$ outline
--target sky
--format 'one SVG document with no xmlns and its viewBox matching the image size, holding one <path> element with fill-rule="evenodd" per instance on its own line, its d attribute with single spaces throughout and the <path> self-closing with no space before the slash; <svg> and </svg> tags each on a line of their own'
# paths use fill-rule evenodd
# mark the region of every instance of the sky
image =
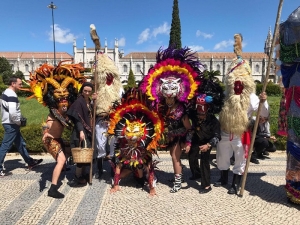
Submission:
<svg viewBox="0 0 300 225">
<path fill-rule="evenodd" d="M 73 40 L 76 39 L 77 48 L 83 48 L 84 38 L 88 49 L 95 47 L 90 37 L 90 24 L 94 24 L 103 48 L 106 38 L 108 47 L 113 49 L 115 39 L 118 39 L 119 49 L 124 51 L 125 55 L 131 52 L 156 52 L 160 47 L 167 48 L 169 43 L 169 36 L 172 19 L 172 12 L 173 0 L 54 0 L 53 4 L 58 8 L 53 10 L 55 34 L 55 44 L 56 52 L 66 52 L 73 55 Z M 197 52 L 233 52 L 233 35 L 240 32 L 243 36 L 243 52 L 263 52 L 269 28 L 273 34 L 279 4 L 279 0 L 179 0 L 179 13 L 181 25 L 181 34 L 182 46 L 187 46 Z M 51 2 L 50 0 L 1 0 L 0 17 L 0 51 L 19 52 L 53 52 L 54 48 L 52 26 L 52 10 L 47 7 Z M 300 6 L 300 0 L 284 0 L 281 15 L 280 21 L 284 22 L 293 11 Z"/>
</svg>

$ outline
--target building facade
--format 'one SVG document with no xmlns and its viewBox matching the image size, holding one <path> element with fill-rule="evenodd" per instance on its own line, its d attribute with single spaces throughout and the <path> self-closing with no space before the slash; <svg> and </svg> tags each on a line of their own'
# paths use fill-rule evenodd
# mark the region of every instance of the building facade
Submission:
<svg viewBox="0 0 300 225">
<path fill-rule="evenodd" d="M 118 41 L 116 38 L 115 40 L 113 48 L 108 48 L 106 39 L 101 51 L 107 54 L 115 63 L 119 70 L 122 82 L 126 83 L 131 68 L 137 81 L 140 81 L 148 71 L 156 62 L 156 52 L 132 52 L 125 55 L 123 51 L 119 50 Z M 20 70 L 25 75 L 25 79 L 29 79 L 29 72 L 33 71 L 38 67 L 44 63 L 54 64 L 54 56 L 52 52 L 0 52 L 0 56 L 5 57 L 9 62 L 14 72 Z M 223 81 L 231 62 L 235 57 L 234 52 L 197 52 L 196 56 L 208 71 L 220 71 L 219 80 Z M 266 73 L 271 48 L 272 38 L 271 29 L 269 29 L 264 48 L 264 52 L 243 52 L 243 58 L 249 61 L 251 67 L 254 80 L 264 81 Z M 78 48 L 75 39 L 73 45 L 73 56 L 65 52 L 56 52 L 56 58 L 57 62 L 67 60 L 69 60 L 65 63 L 82 63 L 85 68 L 92 68 L 95 60 L 95 48 L 86 48 L 86 42 L 84 39 L 83 48 Z M 269 77 L 269 79 L 276 83 L 275 67 L 272 59 Z"/>
</svg>

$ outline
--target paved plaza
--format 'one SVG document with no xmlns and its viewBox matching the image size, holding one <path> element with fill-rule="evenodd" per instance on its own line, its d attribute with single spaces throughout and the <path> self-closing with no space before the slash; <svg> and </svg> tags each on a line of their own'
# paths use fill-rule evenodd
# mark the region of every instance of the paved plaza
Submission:
<svg viewBox="0 0 300 225">
<path fill-rule="evenodd" d="M 75 169 L 72 165 L 71 170 L 62 174 L 62 183 L 60 189 L 65 195 L 64 199 L 55 199 L 47 197 L 47 192 L 51 184 L 52 171 L 55 163 L 51 156 L 47 154 L 32 156 L 36 158 L 42 157 L 44 160 L 42 164 L 31 171 L 26 170 L 24 162 L 20 156 L 12 153 L 6 157 L 5 168 L 12 175 L 0 178 L 0 197 L 1 201 L 0 208 L 0 220 L 2 225 L 23 224 L 33 225 L 38 224 L 101 224 L 131 224 L 135 225 L 146 224 L 231 224 L 299 224 L 300 218 L 300 206 L 296 206 L 287 202 L 284 189 L 285 179 L 285 167 L 286 161 L 285 152 L 279 151 L 271 154 L 268 159 L 260 160 L 260 165 L 250 164 L 245 191 L 243 198 L 233 195 L 229 195 L 224 187 L 213 187 L 212 191 L 206 194 L 199 194 L 199 181 L 192 181 L 188 180 L 190 173 L 187 159 L 182 160 L 184 167 L 183 175 L 187 183 L 183 183 L 183 189 L 174 194 L 168 192 L 172 184 L 167 181 L 173 176 L 172 162 L 169 155 L 165 152 L 159 154 L 160 163 L 156 172 L 159 181 L 157 185 L 157 196 L 149 197 L 147 188 L 143 189 L 137 189 L 133 178 L 129 177 L 120 181 L 121 191 L 113 194 L 109 193 L 111 180 L 109 172 L 104 173 L 102 180 L 93 179 L 93 184 L 80 188 L 71 188 L 65 183 L 72 178 Z M 212 183 L 220 176 L 213 159 L 211 165 Z M 109 164 L 105 161 L 105 170 L 109 171 Z M 232 177 L 230 172 L 230 182 Z"/>
</svg>

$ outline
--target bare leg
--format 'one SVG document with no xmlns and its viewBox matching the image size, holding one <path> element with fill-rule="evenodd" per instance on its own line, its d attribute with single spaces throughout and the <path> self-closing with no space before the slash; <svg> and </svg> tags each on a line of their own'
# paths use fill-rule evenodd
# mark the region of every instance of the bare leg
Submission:
<svg viewBox="0 0 300 225">
<path fill-rule="evenodd" d="M 119 180 L 120 182 L 121 172 L 121 164 L 118 164 L 116 167 L 114 179 L 114 184 L 110 191 L 110 193 L 114 193 L 118 191 L 120 191 Z"/>
<path fill-rule="evenodd" d="M 180 162 L 181 151 L 179 143 L 178 143 L 170 149 L 170 154 L 172 158 L 173 167 L 175 175 L 176 174 L 180 174 L 182 173 L 181 160 Z"/>
<path fill-rule="evenodd" d="M 61 173 L 63 167 L 64 167 L 66 160 L 66 158 L 63 152 L 62 151 L 58 154 L 57 158 L 57 162 L 55 167 L 53 171 L 52 180 L 52 184 L 57 185 L 58 179 Z"/>
</svg>

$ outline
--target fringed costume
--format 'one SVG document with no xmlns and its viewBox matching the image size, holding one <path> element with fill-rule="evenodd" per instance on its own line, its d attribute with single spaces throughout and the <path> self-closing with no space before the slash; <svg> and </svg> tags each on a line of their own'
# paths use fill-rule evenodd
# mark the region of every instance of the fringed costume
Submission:
<svg viewBox="0 0 300 225">
<path fill-rule="evenodd" d="M 300 204 L 300 99 L 300 57 L 299 53 L 300 45 L 300 35 L 298 31 L 300 20 L 300 7 L 298 7 L 289 17 L 285 22 L 280 25 L 280 59 L 282 63 L 281 66 L 282 81 L 286 91 L 285 90 L 286 103 L 285 101 L 287 116 L 287 155 L 286 178 L 286 185 L 285 187 L 288 199 L 294 203 Z"/>
<path fill-rule="evenodd" d="M 124 94 L 121 104 L 115 104 L 111 114 L 110 115 L 110 123 L 108 133 L 115 136 L 116 140 L 116 158 L 115 163 L 116 165 L 113 185 L 115 186 L 111 189 L 116 191 L 119 186 L 119 182 L 121 178 L 123 169 L 129 169 L 139 174 L 137 177 L 139 183 L 143 182 L 142 171 L 146 169 L 150 192 L 151 195 L 155 194 L 154 173 L 154 165 L 152 161 L 152 154 L 156 154 L 156 149 L 163 130 L 163 122 L 155 110 L 151 109 L 150 110 L 140 96 L 142 94 L 135 89 L 130 89 Z"/>
<path fill-rule="evenodd" d="M 118 69 L 114 62 L 109 57 L 106 53 L 98 53 L 97 56 L 96 68 L 97 76 L 96 93 L 97 91 L 96 109 L 96 113 L 95 138 L 95 143 L 97 151 L 97 160 L 98 174 L 100 178 L 103 170 L 103 158 L 112 158 L 114 153 L 114 147 L 113 149 L 115 139 L 111 137 L 108 141 L 107 135 L 107 131 L 109 123 L 109 113 L 114 102 L 120 101 L 123 89 Z M 110 148 L 107 150 L 106 148 Z"/>
<path fill-rule="evenodd" d="M 239 187 L 241 178 L 246 164 L 250 143 L 250 132 L 248 129 L 249 120 L 252 115 L 253 111 L 256 111 L 259 105 L 260 100 L 255 94 L 255 84 L 253 80 L 249 63 L 242 58 L 242 38 L 241 34 L 235 34 L 234 37 L 235 42 L 234 45 L 234 51 L 237 57 L 233 61 L 230 66 L 225 82 L 225 103 L 219 115 L 219 119 L 221 126 L 221 140 L 217 146 L 217 165 L 219 170 L 221 170 L 221 176 L 220 180 L 214 186 L 226 185 L 228 181 L 228 172 L 230 165 L 230 159 L 234 153 L 235 159 L 233 170 L 233 179 L 232 186 L 228 192 L 230 194 L 237 194 Z M 261 111 L 263 113 L 268 110 L 268 103 L 265 101 Z"/>
<path fill-rule="evenodd" d="M 188 101 L 194 97 L 197 88 L 201 81 L 201 69 L 204 70 L 204 68 L 197 59 L 192 51 L 189 48 L 177 49 L 170 47 L 164 50 L 160 49 L 157 54 L 156 59 L 157 63 L 152 67 L 142 81 L 140 89 L 148 96 L 149 100 L 153 101 L 153 105 L 157 108 L 164 119 L 165 123 L 164 128 L 165 126 L 164 138 L 166 146 L 170 151 L 172 158 L 175 175 L 175 184 L 171 191 L 173 193 L 178 191 L 181 187 L 181 179 L 182 175 L 180 161 L 180 157 L 181 151 L 190 148 L 192 135 L 191 127 L 186 110 L 186 105 L 188 105 Z"/>
</svg>

